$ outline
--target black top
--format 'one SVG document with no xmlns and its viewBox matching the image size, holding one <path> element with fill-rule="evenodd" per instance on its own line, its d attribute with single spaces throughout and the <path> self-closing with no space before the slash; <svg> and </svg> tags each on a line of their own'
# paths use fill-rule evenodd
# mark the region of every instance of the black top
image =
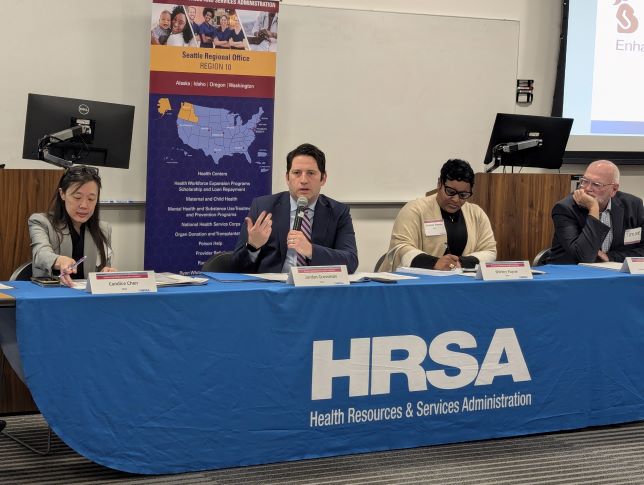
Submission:
<svg viewBox="0 0 644 485">
<path fill-rule="evenodd" d="M 80 228 L 80 233 L 79 235 L 73 227 L 70 228 L 70 233 L 72 241 L 72 258 L 76 261 L 83 257 L 84 253 L 84 244 L 85 226 L 83 223 Z M 71 274 L 71 279 L 84 279 L 84 263 L 80 263 L 77 267 L 77 274 Z"/>
<path fill-rule="evenodd" d="M 469 268 L 475 267 L 479 262 L 477 258 L 472 256 L 462 256 L 468 237 L 467 229 L 464 218 L 460 210 L 455 213 L 450 213 L 441 209 L 441 214 L 444 221 L 447 235 L 447 244 L 448 246 L 443 254 L 452 254 L 458 256 L 462 267 Z M 433 269 L 439 258 L 428 254 L 423 253 L 416 256 L 411 263 L 411 267 L 417 267 Z"/>
</svg>

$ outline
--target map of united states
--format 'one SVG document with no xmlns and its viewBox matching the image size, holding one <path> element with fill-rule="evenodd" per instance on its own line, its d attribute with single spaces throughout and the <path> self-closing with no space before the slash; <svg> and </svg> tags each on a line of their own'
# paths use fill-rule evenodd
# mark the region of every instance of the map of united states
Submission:
<svg viewBox="0 0 644 485">
<path fill-rule="evenodd" d="M 177 132 L 182 142 L 195 149 L 203 151 L 207 156 L 211 156 L 216 164 L 225 156 L 229 156 L 237 153 L 245 155 L 248 163 L 252 163 L 248 150 L 256 137 L 255 130 L 265 110 L 260 107 L 245 124 L 240 115 L 225 109 L 205 107 L 186 102 L 182 102 L 177 118 Z"/>
</svg>

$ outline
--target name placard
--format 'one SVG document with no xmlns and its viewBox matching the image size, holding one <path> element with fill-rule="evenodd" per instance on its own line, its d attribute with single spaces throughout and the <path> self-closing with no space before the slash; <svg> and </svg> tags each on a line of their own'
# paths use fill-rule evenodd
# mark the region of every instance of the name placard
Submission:
<svg viewBox="0 0 644 485">
<path fill-rule="evenodd" d="M 644 257 L 627 257 L 624 261 L 622 266 L 620 270 L 622 272 L 634 274 L 644 274 Z"/>
<path fill-rule="evenodd" d="M 505 280 L 528 279 L 532 279 L 533 278 L 530 266 L 528 261 L 498 261 L 494 262 L 480 263 L 477 270 L 476 279 L 489 280 Z"/>
<path fill-rule="evenodd" d="M 313 286 L 336 285 L 349 285 L 349 279 L 346 265 L 339 265 L 335 266 L 306 266 L 292 267 L 287 283 L 297 286 Z"/>
<path fill-rule="evenodd" d="M 131 272 L 99 272 L 89 273 L 87 281 L 86 291 L 95 294 L 116 294 L 146 292 L 157 292 L 157 287 L 155 277 L 153 271 L 135 271 Z"/>
</svg>

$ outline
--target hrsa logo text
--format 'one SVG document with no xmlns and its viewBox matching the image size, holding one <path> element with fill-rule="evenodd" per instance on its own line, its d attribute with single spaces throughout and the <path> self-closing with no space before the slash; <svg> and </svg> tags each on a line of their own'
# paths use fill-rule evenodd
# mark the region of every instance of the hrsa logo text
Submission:
<svg viewBox="0 0 644 485">
<path fill-rule="evenodd" d="M 639 23 L 634 10 L 630 3 L 625 3 L 629 0 L 616 0 L 613 5 L 619 5 L 616 13 L 617 23 L 617 31 L 620 33 L 632 33 L 636 31 Z"/>
<path fill-rule="evenodd" d="M 313 341 L 312 400 L 331 399 L 333 391 L 333 378 L 349 377 L 349 397 L 390 394 L 390 381 L 392 374 L 405 374 L 409 391 L 427 391 L 429 385 L 439 389 L 458 389 L 472 383 L 476 386 L 491 385 L 497 376 L 511 376 L 514 382 L 530 381 L 531 377 L 515 332 L 513 328 L 496 329 L 480 367 L 476 358 L 468 353 L 450 349 L 456 347 L 460 350 L 477 348 L 477 342 L 473 335 L 464 331 L 450 331 L 439 334 L 428 345 L 423 338 L 415 335 L 406 335 L 351 339 L 349 359 L 333 359 L 333 340 Z M 450 368 L 450 373 L 440 369 L 426 371 L 422 366 L 427 357 L 436 364 Z M 407 353 L 404 359 L 391 359 L 394 351 Z"/>
</svg>

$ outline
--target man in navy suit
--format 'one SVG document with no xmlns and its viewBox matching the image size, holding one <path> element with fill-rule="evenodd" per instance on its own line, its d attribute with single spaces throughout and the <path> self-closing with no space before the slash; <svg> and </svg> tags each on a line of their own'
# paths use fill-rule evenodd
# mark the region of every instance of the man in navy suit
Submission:
<svg viewBox="0 0 644 485">
<path fill-rule="evenodd" d="M 321 194 L 320 190 L 326 184 L 325 154 L 312 144 L 301 144 L 287 155 L 286 182 L 289 190 L 281 193 L 259 197 L 253 200 L 249 213 L 245 220 L 233 256 L 233 265 L 238 272 L 253 273 L 288 272 L 292 266 L 297 266 L 298 255 L 309 265 L 346 265 L 350 274 L 356 271 L 358 263 L 355 235 L 348 206 Z M 311 223 L 311 240 L 300 230 L 292 230 L 298 198 L 303 196 L 308 200 L 307 213 Z"/>
<path fill-rule="evenodd" d="M 644 209 L 642 199 L 627 193 L 619 192 L 619 169 L 612 162 L 605 160 L 598 160 L 589 165 L 580 181 L 580 187 L 572 194 L 556 204 L 552 211 L 555 232 L 548 262 L 556 264 L 572 264 L 614 261 L 622 263 L 627 256 L 644 256 L 644 244 L 642 240 L 642 228 L 644 224 Z"/>
</svg>

